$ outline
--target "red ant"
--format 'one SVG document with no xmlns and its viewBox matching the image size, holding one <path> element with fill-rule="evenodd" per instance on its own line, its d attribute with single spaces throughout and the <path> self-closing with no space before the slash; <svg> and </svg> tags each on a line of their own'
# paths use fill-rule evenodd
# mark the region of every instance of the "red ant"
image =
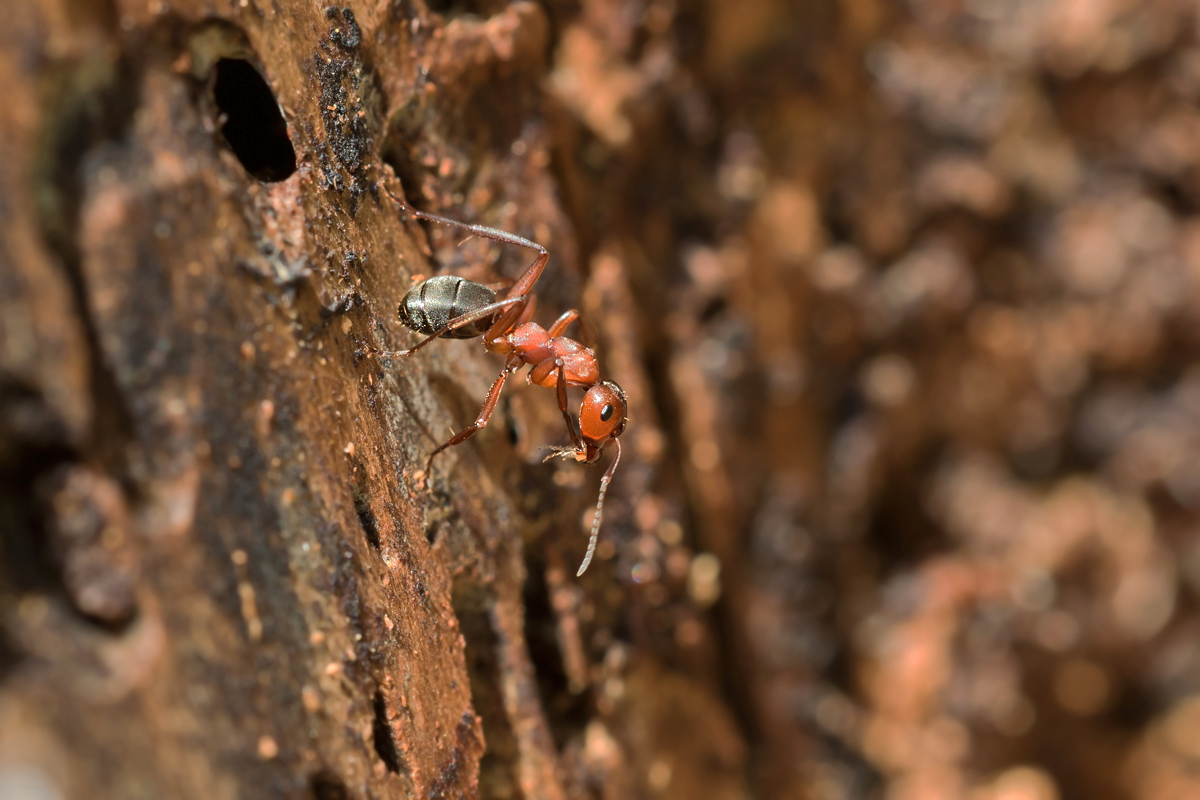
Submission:
<svg viewBox="0 0 1200 800">
<path fill-rule="evenodd" d="M 471 338 L 482 335 L 486 350 L 508 356 L 504 368 L 491 387 L 475 423 L 457 433 L 430 454 L 425 474 L 430 474 L 434 457 L 451 446 L 464 442 L 488 424 L 507 378 L 525 365 L 531 366 L 527 381 L 557 391 L 558 405 L 574 443 L 573 447 L 557 448 L 545 459 L 556 457 L 571 458 L 584 463 L 595 463 L 609 442 L 616 444 L 616 457 L 602 478 L 587 550 L 576 576 L 581 576 L 590 564 L 597 543 L 605 495 L 621 456 L 620 438 L 628 421 L 625 393 L 614 381 L 600 381 L 597 359 L 591 349 L 561 334 L 579 317 L 577 309 L 564 312 L 548 330 L 524 319 L 533 299 L 533 289 L 550 256 L 544 246 L 509 232 L 429 214 L 415 209 L 383 187 L 404 214 L 463 229 L 481 237 L 534 250 L 539 254 L 500 300 L 489 286 L 455 276 L 436 276 L 417 283 L 404 297 L 397 312 L 404 326 L 427 336 L 407 350 L 377 352 L 380 357 L 408 356 L 440 337 Z M 578 426 L 568 410 L 567 389 L 570 385 L 587 389 L 577 416 Z"/>
</svg>

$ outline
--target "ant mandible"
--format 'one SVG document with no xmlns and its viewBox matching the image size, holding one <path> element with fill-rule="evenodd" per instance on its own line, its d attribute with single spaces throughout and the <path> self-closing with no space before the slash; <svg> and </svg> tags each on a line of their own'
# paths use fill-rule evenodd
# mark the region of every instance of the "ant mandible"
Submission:
<svg viewBox="0 0 1200 800">
<path fill-rule="evenodd" d="M 575 308 L 563 313 L 549 329 L 524 319 L 533 299 L 533 289 L 550 258 L 546 247 L 525 238 L 493 228 L 465 223 L 417 210 L 379 184 L 404 214 L 458 228 L 488 239 L 531 249 L 539 254 L 499 300 L 495 291 L 485 285 L 453 275 L 433 276 L 414 285 L 399 304 L 398 315 L 404 326 L 427 336 L 407 350 L 376 352 L 379 357 L 408 356 L 440 337 L 468 339 L 481 335 L 487 351 L 508 356 L 504 368 L 492 385 L 475 422 L 436 448 L 429 457 L 425 474 L 431 474 L 433 460 L 441 451 L 465 441 L 488 424 L 507 379 L 526 364 L 531 367 L 526 381 L 557 390 L 558 405 L 573 442 L 573 447 L 557 448 L 546 458 L 561 457 L 594 464 L 610 441 L 616 445 L 616 455 L 601 481 L 588 547 L 576 576 L 581 576 L 590 564 L 597 544 L 605 495 L 621 456 L 620 437 L 627 423 L 627 403 L 623 390 L 613 381 L 600 381 L 597 359 L 591 349 L 561 334 L 580 316 Z M 567 389 L 573 386 L 586 390 L 576 419 L 568 410 Z"/>
</svg>

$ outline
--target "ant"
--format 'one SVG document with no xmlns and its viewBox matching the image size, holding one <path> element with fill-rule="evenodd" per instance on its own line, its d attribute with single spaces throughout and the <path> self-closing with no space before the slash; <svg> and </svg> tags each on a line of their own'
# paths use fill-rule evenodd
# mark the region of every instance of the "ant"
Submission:
<svg viewBox="0 0 1200 800">
<path fill-rule="evenodd" d="M 505 366 L 492 385 L 475 422 L 454 435 L 430 453 L 425 474 L 430 474 L 434 457 L 450 447 L 461 444 L 488 424 L 508 377 L 526 365 L 531 367 L 526 381 L 557 390 L 558 404 L 574 446 L 554 449 L 544 460 L 556 457 L 570 458 L 583 463 L 595 463 L 609 442 L 616 444 L 616 455 L 602 479 L 587 550 L 576 576 L 582 576 L 590 564 L 597 544 L 606 492 L 621 457 L 620 437 L 628 421 L 626 395 L 614 381 L 600 380 L 598 363 L 592 349 L 561 334 L 580 316 L 575 308 L 563 313 L 549 329 L 527 320 L 534 302 L 533 289 L 550 258 L 546 247 L 512 233 L 442 217 L 417 210 L 379 184 L 404 214 L 458 228 L 494 241 L 536 250 L 537 256 L 500 299 L 490 286 L 451 275 L 436 276 L 420 281 L 405 295 L 398 308 L 399 319 L 407 328 L 427 336 L 407 350 L 376 352 L 379 357 L 408 356 L 439 338 L 467 339 L 482 336 L 486 350 L 507 356 Z M 577 417 L 568 412 L 567 388 L 572 386 L 586 389 Z"/>
</svg>

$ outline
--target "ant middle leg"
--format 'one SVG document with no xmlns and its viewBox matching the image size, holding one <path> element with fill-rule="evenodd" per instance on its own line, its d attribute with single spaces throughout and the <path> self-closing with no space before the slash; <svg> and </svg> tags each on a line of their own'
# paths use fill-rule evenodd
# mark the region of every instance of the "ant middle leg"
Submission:
<svg viewBox="0 0 1200 800">
<path fill-rule="evenodd" d="M 443 451 L 465 441 L 487 425 L 494 411 L 503 388 L 510 375 L 515 371 L 516 365 L 509 363 L 493 383 L 474 424 L 456 433 L 447 441 L 435 449 L 428 457 L 426 468 L 426 476 L 431 475 L 432 465 L 434 458 Z"/>
</svg>

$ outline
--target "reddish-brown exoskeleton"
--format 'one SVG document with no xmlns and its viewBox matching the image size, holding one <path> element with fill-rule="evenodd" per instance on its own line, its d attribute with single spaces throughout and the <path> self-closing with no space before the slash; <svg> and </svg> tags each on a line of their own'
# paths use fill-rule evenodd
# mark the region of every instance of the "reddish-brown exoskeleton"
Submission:
<svg viewBox="0 0 1200 800">
<path fill-rule="evenodd" d="M 461 222 L 416 210 L 383 187 L 404 214 L 459 228 L 481 237 L 534 250 L 539 255 L 501 298 L 485 285 L 454 276 L 437 276 L 421 281 L 410 290 L 399 307 L 399 316 L 404 325 L 427 336 L 409 349 L 376 353 L 380 356 L 408 356 L 440 337 L 467 338 L 482 335 L 486 350 L 508 356 L 504 368 L 493 384 L 474 424 L 457 433 L 430 454 L 425 473 L 430 473 L 435 455 L 465 441 L 489 423 L 507 379 L 525 365 L 531 366 L 527 381 L 556 390 L 558 404 L 573 442 L 573 447 L 557 448 L 548 457 L 572 458 L 582 463 L 594 463 L 610 442 L 617 446 L 614 460 L 602 478 L 587 550 L 577 575 L 583 575 L 593 556 L 598 538 L 605 495 L 621 456 L 619 437 L 627 424 L 627 404 L 623 390 L 613 381 L 602 381 L 593 350 L 562 334 L 579 316 L 575 309 L 565 312 L 548 330 L 536 323 L 523 320 L 533 298 L 533 290 L 550 256 L 544 246 L 505 231 Z M 586 391 L 576 418 L 568 410 L 567 387 L 581 387 Z"/>
</svg>

